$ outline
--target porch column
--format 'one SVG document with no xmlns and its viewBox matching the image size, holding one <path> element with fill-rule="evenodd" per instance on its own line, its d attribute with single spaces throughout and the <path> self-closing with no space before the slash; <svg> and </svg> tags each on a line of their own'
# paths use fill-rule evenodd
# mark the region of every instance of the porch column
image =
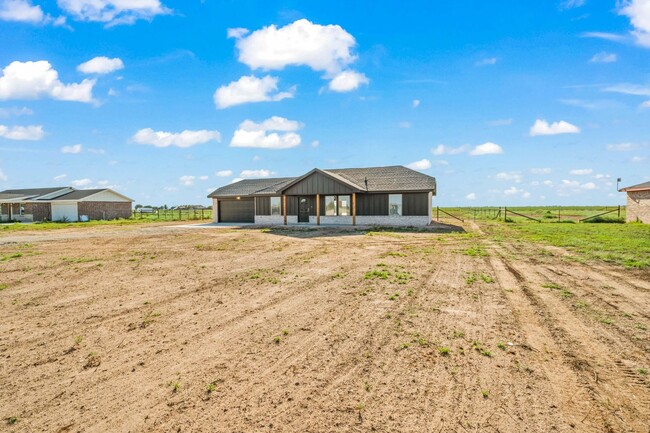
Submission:
<svg viewBox="0 0 650 433">
<path fill-rule="evenodd" d="M 8 222 L 12 223 L 12 217 L 13 203 L 8 203 Z"/>
<path fill-rule="evenodd" d="M 352 224 L 355 225 L 356 225 L 356 193 L 353 193 L 352 196 Z"/>
<path fill-rule="evenodd" d="M 317 192 L 316 197 L 316 219 L 317 225 L 320 225 L 320 196 Z"/>
<path fill-rule="evenodd" d="M 284 195 L 282 196 L 283 204 L 283 211 L 284 225 L 287 225 L 287 204 L 286 195 Z"/>
</svg>

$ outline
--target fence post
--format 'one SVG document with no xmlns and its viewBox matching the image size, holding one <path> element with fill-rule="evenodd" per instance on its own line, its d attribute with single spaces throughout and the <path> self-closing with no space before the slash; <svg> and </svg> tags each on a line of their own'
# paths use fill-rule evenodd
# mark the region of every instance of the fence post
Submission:
<svg viewBox="0 0 650 433">
<path fill-rule="evenodd" d="M 507 222 L 507 207 L 504 207 L 504 222 Z"/>
<path fill-rule="evenodd" d="M 619 204 L 618 209 L 618 218 L 622 217 L 621 216 L 621 207 Z"/>
<path fill-rule="evenodd" d="M 437 221 L 439 221 L 439 206 L 437 206 L 437 212 L 436 210 L 437 214 Z"/>
<path fill-rule="evenodd" d="M 558 208 L 558 221 L 562 220 L 561 219 L 561 210 L 562 209 Z"/>
</svg>

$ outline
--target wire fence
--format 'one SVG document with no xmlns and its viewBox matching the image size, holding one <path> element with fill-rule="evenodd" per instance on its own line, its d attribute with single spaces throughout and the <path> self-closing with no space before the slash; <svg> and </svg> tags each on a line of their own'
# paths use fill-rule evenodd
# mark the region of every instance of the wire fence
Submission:
<svg viewBox="0 0 650 433">
<path fill-rule="evenodd" d="M 135 219 L 145 219 L 154 221 L 158 220 L 165 221 L 177 221 L 200 220 L 212 220 L 212 209 L 155 209 L 142 211 L 140 208 L 133 211 L 132 218 Z"/>
<path fill-rule="evenodd" d="M 505 222 L 607 222 L 625 222 L 625 206 L 553 206 L 531 207 L 501 207 L 434 207 L 434 217 L 437 221 L 450 219 L 462 221 L 473 220 L 491 220 Z"/>
</svg>

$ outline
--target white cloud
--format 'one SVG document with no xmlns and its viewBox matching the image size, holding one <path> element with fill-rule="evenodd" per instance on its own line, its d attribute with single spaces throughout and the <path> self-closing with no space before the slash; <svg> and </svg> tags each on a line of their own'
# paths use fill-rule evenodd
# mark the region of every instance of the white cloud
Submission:
<svg viewBox="0 0 650 433">
<path fill-rule="evenodd" d="M 8 179 L 8 178 L 2 170 L 0 168 L 0 181 L 7 181 Z"/>
<path fill-rule="evenodd" d="M 577 8 L 582 6 L 585 4 L 586 0 L 564 0 L 560 5 L 561 10 L 562 9 L 568 9 Z"/>
<path fill-rule="evenodd" d="M 532 136 L 553 135 L 571 133 L 580 133 L 580 128 L 565 121 L 554 122 L 550 124 L 545 120 L 537 119 L 534 124 L 530 129 L 530 135 Z"/>
<path fill-rule="evenodd" d="M 650 96 L 650 86 L 645 86 L 626 83 L 621 83 L 615 85 L 604 88 L 603 90 L 607 92 L 612 92 L 638 96 Z"/>
<path fill-rule="evenodd" d="M 530 171 L 533 174 L 548 174 L 552 172 L 552 169 L 550 168 L 531 168 Z"/>
<path fill-rule="evenodd" d="M 398 123 L 398 125 L 399 127 L 405 129 L 411 128 L 412 124 L 411 122 L 407 121 L 402 121 Z"/>
<path fill-rule="evenodd" d="M 491 57 L 489 58 L 485 58 L 475 62 L 475 66 L 482 66 L 493 65 L 497 63 L 497 58 L 495 57 Z"/>
<path fill-rule="evenodd" d="M 286 149 L 298 146 L 301 142 L 301 136 L 294 132 L 303 126 L 298 122 L 290 120 L 278 116 L 274 116 L 259 123 L 250 120 L 246 120 L 239 125 L 239 129 L 235 131 L 230 144 L 231 147 L 263 148 L 268 149 Z M 273 132 L 268 131 L 278 131 L 283 133 Z"/>
<path fill-rule="evenodd" d="M 253 69 L 280 70 L 291 65 L 301 65 L 308 66 L 316 71 L 324 71 L 334 76 L 356 60 L 356 56 L 352 52 L 356 42 L 353 36 L 337 25 L 322 25 L 314 24 L 304 18 L 282 27 L 268 26 L 248 34 L 237 31 L 228 33 L 237 38 L 236 46 L 239 51 L 239 61 Z"/>
<path fill-rule="evenodd" d="M 644 161 L 647 158 L 643 156 L 634 156 L 631 158 L 631 162 L 636 163 Z"/>
<path fill-rule="evenodd" d="M 132 140 L 136 143 L 141 144 L 152 145 L 156 147 L 165 147 L 174 146 L 182 148 L 190 147 L 198 144 L 202 144 L 213 140 L 218 142 L 222 139 L 219 132 L 215 130 L 185 130 L 179 133 L 174 133 L 162 131 L 155 131 L 149 127 L 138 131 L 133 135 Z"/>
<path fill-rule="evenodd" d="M 77 19 L 82 21 L 99 22 L 106 23 L 107 26 L 111 26 L 123 24 L 132 24 L 139 19 L 151 20 L 157 15 L 168 14 L 172 11 L 167 8 L 158 0 L 58 0 L 57 2 L 60 8 Z"/>
<path fill-rule="evenodd" d="M 643 108 L 650 108 L 650 100 L 649 100 L 647 101 L 646 101 L 640 104 L 640 107 Z"/>
<path fill-rule="evenodd" d="M 33 110 L 26 107 L 10 107 L 8 108 L 0 108 L 0 118 L 8 118 L 14 116 L 30 115 L 34 114 Z"/>
<path fill-rule="evenodd" d="M 414 99 L 412 102 L 412 107 L 415 108 L 419 107 L 419 106 L 421 103 L 422 102 L 418 99 Z"/>
<path fill-rule="evenodd" d="M 524 191 L 513 186 L 503 191 L 504 194 L 509 195 L 514 195 L 522 192 Z"/>
<path fill-rule="evenodd" d="M 584 38 L 594 38 L 607 40 L 615 42 L 624 42 L 627 38 L 624 36 L 619 34 L 604 32 L 584 32 L 579 35 Z"/>
<path fill-rule="evenodd" d="M 76 154 L 81 153 L 82 149 L 82 145 L 80 144 L 74 144 L 76 145 L 66 146 L 62 147 L 61 150 L 62 153 L 71 154 Z"/>
<path fill-rule="evenodd" d="M 208 180 L 209 177 L 206 175 L 201 175 L 203 176 L 199 176 L 199 180 L 204 181 Z"/>
<path fill-rule="evenodd" d="M 449 163 L 447 160 L 435 160 L 434 159 L 433 164 L 446 166 L 450 164 Z"/>
<path fill-rule="evenodd" d="M 569 171 L 569 173 L 573 175 L 588 175 L 593 173 L 593 169 L 574 169 Z"/>
<path fill-rule="evenodd" d="M 543 184 L 547 186 L 552 186 L 553 184 L 554 183 L 550 180 L 547 180 L 543 181 Z"/>
<path fill-rule="evenodd" d="M 634 37 L 638 45 L 645 47 L 650 48 L 650 0 L 624 0 L 621 4 L 622 7 L 619 10 L 619 14 L 624 15 L 628 17 L 634 29 L 631 33 Z"/>
<path fill-rule="evenodd" d="M 517 183 L 520 183 L 522 179 L 522 176 L 520 172 L 500 172 L 495 175 L 495 179 L 499 180 L 508 181 L 513 181 Z"/>
<path fill-rule="evenodd" d="M 617 61 L 617 55 L 613 53 L 601 52 L 600 52 L 592 56 L 592 58 L 588 61 L 591 63 L 612 63 Z"/>
<path fill-rule="evenodd" d="M 230 28 L 228 29 L 227 30 L 227 37 L 229 38 L 233 38 L 238 39 L 251 32 L 248 29 L 244 28 Z"/>
<path fill-rule="evenodd" d="M 12 140 L 23 140 L 36 141 L 41 140 L 44 136 L 43 127 L 39 125 L 23 126 L 18 126 L 8 127 L 0 124 L 0 137 Z"/>
<path fill-rule="evenodd" d="M 77 66 L 77 70 L 83 73 L 88 74 L 106 74 L 118 70 L 123 69 L 124 65 L 123 61 L 119 58 L 114 58 L 110 59 L 104 56 L 100 56 L 92 59 Z"/>
<path fill-rule="evenodd" d="M 9 21 L 33 23 L 34 24 L 43 22 L 45 19 L 45 15 L 39 5 L 33 6 L 29 0 L 6 0 L 0 3 L 0 20 Z"/>
<path fill-rule="evenodd" d="M 220 170 L 215 173 L 216 176 L 221 177 L 228 177 L 232 176 L 233 172 L 232 170 Z"/>
<path fill-rule="evenodd" d="M 179 188 L 170 186 L 167 186 L 163 187 L 163 190 L 167 192 L 176 192 L 180 189 Z"/>
<path fill-rule="evenodd" d="M 341 93 L 355 90 L 361 85 L 366 85 L 369 83 L 369 79 L 362 73 L 360 73 L 350 70 L 346 70 L 338 74 L 330 81 L 329 85 L 329 89 L 333 91 Z"/>
<path fill-rule="evenodd" d="M 4 68 L 0 81 L 0 100 L 17 99 L 36 99 L 40 97 L 48 97 L 59 100 L 85 102 L 93 102 L 92 90 L 95 83 L 95 79 L 85 79 L 80 83 L 63 84 L 58 78 L 58 72 L 46 61 L 29 61 L 25 62 L 15 61 Z"/>
<path fill-rule="evenodd" d="M 58 175 L 53 178 L 53 180 L 57 180 L 55 181 L 61 180 L 67 177 L 67 174 L 60 174 L 62 175 Z"/>
<path fill-rule="evenodd" d="M 605 147 L 609 151 L 632 151 L 640 148 L 642 146 L 636 143 L 624 142 L 626 143 L 610 144 Z"/>
<path fill-rule="evenodd" d="M 243 180 L 242 178 L 238 177 L 233 179 L 232 179 L 230 183 L 232 184 L 240 181 Z"/>
<path fill-rule="evenodd" d="M 79 179 L 71 181 L 71 185 L 74 187 L 85 187 L 89 186 L 92 182 L 91 179 L 87 178 L 81 178 L 83 179 Z"/>
<path fill-rule="evenodd" d="M 504 126 L 511 125 L 514 119 L 510 118 L 507 118 L 503 119 L 498 119 L 486 122 L 490 126 Z"/>
<path fill-rule="evenodd" d="M 475 200 L 477 199 L 477 195 L 473 192 L 468 194 L 464 197 L 468 200 Z"/>
<path fill-rule="evenodd" d="M 109 181 L 107 180 L 101 180 L 97 181 L 97 184 L 101 186 L 106 187 L 109 183 Z"/>
<path fill-rule="evenodd" d="M 503 154 L 503 148 L 497 144 L 491 142 L 487 142 L 481 145 L 477 145 L 474 149 L 469 152 L 469 155 L 474 156 L 478 156 L 496 154 Z"/>
<path fill-rule="evenodd" d="M 580 186 L 582 189 L 593 190 L 591 189 L 595 189 L 598 187 L 592 182 L 588 182 L 583 184 Z"/>
<path fill-rule="evenodd" d="M 277 92 L 278 88 L 277 84 L 279 79 L 268 75 L 262 78 L 258 78 L 252 75 L 250 76 L 243 76 L 238 80 L 218 88 L 214 94 L 214 101 L 216 106 L 221 109 L 236 105 L 253 102 L 274 101 L 279 101 L 288 98 L 292 98 L 295 93 L 295 86 L 285 92 Z"/>
<path fill-rule="evenodd" d="M 428 159 L 421 159 L 423 160 L 416 161 L 411 163 L 405 166 L 407 167 L 414 170 L 425 170 L 431 168 L 432 164 L 431 163 Z"/>
<path fill-rule="evenodd" d="M 440 144 L 431 150 L 432 154 L 437 156 L 446 154 L 451 155 L 459 154 L 464 152 L 468 149 L 466 145 L 460 146 L 455 148 Z"/>
<path fill-rule="evenodd" d="M 316 148 L 320 146 L 320 141 L 318 140 L 314 140 L 313 142 L 312 140 L 311 146 L 314 148 Z"/>
<path fill-rule="evenodd" d="M 189 175 L 185 175 L 180 177 L 179 178 L 180 183 L 184 186 L 191 186 L 193 185 L 196 178 L 195 176 Z"/>
<path fill-rule="evenodd" d="M 240 172 L 240 178 L 242 178 L 238 180 L 244 179 L 251 178 L 264 178 L 269 177 L 273 174 L 274 174 L 272 171 L 263 169 L 258 169 L 260 170 L 244 170 Z"/>
</svg>

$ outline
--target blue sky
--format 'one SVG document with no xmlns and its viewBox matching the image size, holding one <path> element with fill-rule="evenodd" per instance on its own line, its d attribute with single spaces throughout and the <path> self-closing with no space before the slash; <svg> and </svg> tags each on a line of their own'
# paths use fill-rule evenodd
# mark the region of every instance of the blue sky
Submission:
<svg viewBox="0 0 650 433">
<path fill-rule="evenodd" d="M 622 204 L 625 195 L 616 192 L 616 178 L 621 176 L 623 186 L 650 180 L 650 0 L 467 1 L 373 2 L 98 0 L 0 0 L 0 189 L 42 186 L 111 187 L 143 204 L 208 203 L 207 192 L 239 178 L 262 176 L 297 176 L 311 169 L 404 164 L 436 177 L 439 190 L 435 203 L 442 206 Z"/>
</svg>

